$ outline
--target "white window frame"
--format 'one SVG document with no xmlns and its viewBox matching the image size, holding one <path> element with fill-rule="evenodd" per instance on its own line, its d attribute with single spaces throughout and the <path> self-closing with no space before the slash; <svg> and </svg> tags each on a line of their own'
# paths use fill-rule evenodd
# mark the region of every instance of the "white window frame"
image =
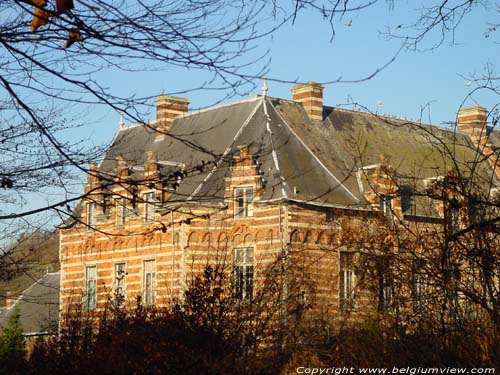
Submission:
<svg viewBox="0 0 500 375">
<path fill-rule="evenodd" d="M 144 220 L 147 222 L 154 221 L 155 215 L 155 203 L 156 197 L 155 192 L 148 192 L 143 194 L 144 210 Z"/>
<path fill-rule="evenodd" d="M 354 253 L 347 251 L 341 251 L 339 254 L 339 307 L 341 311 L 348 311 L 354 309 L 355 305 L 355 293 L 356 277 L 354 267 Z"/>
<path fill-rule="evenodd" d="M 95 228 L 96 224 L 96 212 L 97 206 L 96 202 L 91 201 L 86 203 L 86 223 L 89 228 Z"/>
<path fill-rule="evenodd" d="M 380 203 L 380 211 L 387 217 L 392 217 L 393 215 L 393 197 L 388 195 L 381 194 L 379 197 Z"/>
<path fill-rule="evenodd" d="M 122 300 L 119 302 L 124 302 L 126 295 L 126 262 L 118 262 L 114 264 L 114 291 L 116 299 L 120 298 Z"/>
<path fill-rule="evenodd" d="M 94 265 L 89 265 L 85 267 L 85 283 L 86 287 L 85 294 L 86 298 L 85 299 L 85 309 L 88 311 L 92 311 L 96 309 L 97 301 L 97 267 Z M 93 270 L 93 275 L 91 274 L 90 270 Z"/>
<path fill-rule="evenodd" d="M 115 221 L 116 219 L 116 225 L 124 225 L 126 224 L 127 214 L 127 200 L 125 197 L 121 197 L 116 199 L 116 203 L 115 208 L 116 206 L 116 216 Z"/>
<path fill-rule="evenodd" d="M 416 312 L 420 312 L 424 307 L 426 296 L 427 290 L 427 286 L 425 282 L 425 277 L 420 272 L 422 271 L 418 270 L 413 272 L 413 277 L 411 281 L 412 285 L 411 286 L 412 300 L 413 310 Z"/>
<path fill-rule="evenodd" d="M 246 247 L 242 248 L 234 248 L 233 278 L 234 288 L 234 294 L 235 298 L 241 301 L 249 301 L 253 299 L 254 285 L 254 273 L 255 269 L 254 264 L 254 247 Z"/>
<path fill-rule="evenodd" d="M 152 259 L 143 261 L 143 304 L 146 306 L 151 306 L 155 304 L 156 284 L 156 260 Z"/>
<path fill-rule="evenodd" d="M 254 186 L 242 186 L 240 187 L 235 187 L 233 191 L 234 197 L 234 217 L 252 217 L 253 215 Z"/>
<path fill-rule="evenodd" d="M 392 308 L 394 300 L 394 293 L 392 281 L 390 281 L 388 275 L 384 274 L 379 280 L 383 285 L 379 285 L 379 311 L 390 311 Z"/>
</svg>

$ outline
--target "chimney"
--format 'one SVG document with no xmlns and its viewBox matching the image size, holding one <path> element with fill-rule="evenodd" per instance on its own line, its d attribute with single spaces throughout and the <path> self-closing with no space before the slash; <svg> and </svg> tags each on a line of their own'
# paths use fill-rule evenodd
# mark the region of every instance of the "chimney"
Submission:
<svg viewBox="0 0 500 375">
<path fill-rule="evenodd" d="M 320 83 L 312 82 L 308 82 L 303 84 L 298 84 L 292 87 L 293 100 L 302 104 L 305 110 L 309 117 L 313 121 L 323 121 L 323 87 Z"/>
<path fill-rule="evenodd" d="M 500 161 L 492 145 L 488 140 L 487 127 L 487 111 L 484 107 L 478 106 L 463 108 L 457 113 L 457 125 L 459 130 L 469 136 L 472 142 L 477 146 L 480 151 L 486 158 L 497 175 L 500 177 Z"/>
<path fill-rule="evenodd" d="M 93 162 L 89 162 L 89 169 L 87 173 L 87 183 L 85 186 L 85 192 L 88 192 L 98 186 L 99 181 L 97 164 Z"/>
<path fill-rule="evenodd" d="M 16 296 L 17 295 L 13 292 L 8 292 L 6 293 L 5 306 L 8 310 L 9 309 L 13 306 L 17 299 Z"/>
<path fill-rule="evenodd" d="M 487 131 L 486 127 L 487 121 L 487 110 L 480 106 L 475 106 L 473 107 L 463 108 L 458 111 L 457 118 L 457 125 L 459 130 L 464 133 L 470 137 L 474 144 L 484 146 L 487 140 Z"/>
<path fill-rule="evenodd" d="M 147 151 L 146 154 L 145 168 L 145 172 L 149 173 L 150 174 L 154 174 L 157 170 L 157 161 L 155 153 L 152 151 Z"/>
<path fill-rule="evenodd" d="M 159 141 L 164 139 L 166 134 L 170 129 L 172 125 L 175 118 L 183 114 L 188 112 L 188 107 L 189 103 L 188 99 L 179 97 L 165 95 L 161 95 L 156 98 L 156 128 L 158 131 L 156 135 L 155 141 Z"/>
</svg>

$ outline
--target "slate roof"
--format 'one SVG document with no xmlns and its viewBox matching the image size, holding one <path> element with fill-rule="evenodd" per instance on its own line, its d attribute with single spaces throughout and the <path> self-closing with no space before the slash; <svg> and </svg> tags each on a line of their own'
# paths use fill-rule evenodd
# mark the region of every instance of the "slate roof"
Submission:
<svg viewBox="0 0 500 375">
<path fill-rule="evenodd" d="M 58 328 L 59 314 L 59 301 L 60 271 L 53 273 L 47 273 L 23 292 L 10 308 L 4 308 L 0 309 L 0 330 L 7 325 L 9 319 L 16 310 L 19 309 L 21 326 L 24 334 L 42 334 L 56 332 Z"/>
<path fill-rule="evenodd" d="M 101 171 L 112 174 L 116 165 L 116 156 L 123 156 L 130 167 L 144 165 L 147 151 L 154 151 L 165 175 L 180 172 L 183 178 L 174 194 L 170 198 L 170 202 L 192 202 L 223 206 L 224 181 L 234 156 L 238 154 L 238 145 L 248 145 L 251 154 L 259 164 L 265 184 L 264 200 L 272 201 L 281 199 L 333 206 L 364 209 L 368 207 L 355 175 L 360 167 L 379 163 L 381 154 L 388 159 L 398 175 L 409 184 L 445 174 L 452 167 L 458 167 L 464 175 L 480 175 L 487 187 L 498 180 L 485 160 L 481 161 L 467 136 L 443 128 L 350 110 L 324 107 L 325 121 L 311 122 L 301 104 L 288 100 L 258 96 L 253 98 L 188 114 L 175 119 L 168 137 L 155 143 L 154 125 L 134 125 L 120 129 L 99 167 Z M 496 142 L 500 139 L 495 132 L 491 137 Z M 131 175 L 138 178 L 141 172 Z"/>
</svg>

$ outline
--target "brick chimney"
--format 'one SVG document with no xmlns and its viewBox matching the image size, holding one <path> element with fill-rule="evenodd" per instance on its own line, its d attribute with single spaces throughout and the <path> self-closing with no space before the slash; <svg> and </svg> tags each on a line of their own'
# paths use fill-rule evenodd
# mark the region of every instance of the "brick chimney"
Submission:
<svg viewBox="0 0 500 375">
<path fill-rule="evenodd" d="M 323 121 L 323 86 L 319 83 L 312 82 L 308 82 L 303 84 L 298 84 L 292 87 L 293 100 L 302 104 L 305 110 L 309 117 L 313 121 Z"/>
<path fill-rule="evenodd" d="M 156 135 L 155 141 L 159 141 L 164 139 L 166 134 L 170 129 L 172 125 L 175 118 L 183 114 L 188 112 L 189 101 L 185 98 L 165 95 L 161 95 L 156 98 L 156 128 L 158 131 Z"/>
<path fill-rule="evenodd" d="M 459 130 L 469 136 L 474 145 L 478 147 L 478 149 L 486 158 L 496 174 L 500 177 L 500 161 L 492 145 L 488 140 L 487 127 L 487 111 L 484 107 L 478 106 L 463 108 L 457 113 L 457 125 Z"/>
<path fill-rule="evenodd" d="M 152 151 L 148 151 L 146 152 L 145 171 L 149 174 L 153 174 L 156 172 L 158 168 L 157 163 L 157 159 L 155 153 Z"/>
<path fill-rule="evenodd" d="M 468 135 L 474 143 L 474 144 L 484 146 L 487 141 L 487 131 L 486 127 L 487 121 L 487 110 L 480 106 L 475 106 L 473 107 L 463 108 L 458 111 L 457 118 L 457 125 L 459 130 L 464 133 Z"/>
</svg>

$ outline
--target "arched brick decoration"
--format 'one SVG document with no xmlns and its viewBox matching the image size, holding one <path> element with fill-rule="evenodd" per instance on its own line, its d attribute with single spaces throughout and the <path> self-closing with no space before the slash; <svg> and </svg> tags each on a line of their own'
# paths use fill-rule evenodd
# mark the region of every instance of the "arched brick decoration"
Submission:
<svg viewBox="0 0 500 375">
<path fill-rule="evenodd" d="M 244 244 L 248 246 L 248 245 L 253 244 L 253 239 L 254 239 L 252 235 L 250 234 L 246 234 L 244 237 L 243 242 Z"/>
<path fill-rule="evenodd" d="M 290 243 L 295 243 L 301 240 L 299 235 L 299 231 L 296 229 L 295 229 L 291 231 L 290 238 Z"/>
<path fill-rule="evenodd" d="M 322 245 L 327 245 L 329 244 L 331 239 L 327 232 L 325 231 L 321 231 L 318 235 L 316 243 Z"/>
<path fill-rule="evenodd" d="M 211 239 L 211 235 L 209 232 L 205 232 L 203 236 L 200 245 L 202 247 L 208 248 L 211 247 L 212 242 Z"/>
<path fill-rule="evenodd" d="M 307 230 L 304 236 L 302 241 L 305 243 L 312 242 L 314 242 L 313 235 L 313 233 L 309 230 Z"/>
<path fill-rule="evenodd" d="M 219 234 L 217 241 L 215 245 L 218 251 L 219 250 L 226 251 L 229 247 L 228 237 L 226 233 L 223 233 Z"/>
<path fill-rule="evenodd" d="M 198 242 L 199 241 L 199 237 L 198 233 L 194 232 L 191 232 L 188 237 L 187 245 L 188 247 L 192 246 Z"/>
<path fill-rule="evenodd" d="M 235 233 L 237 234 L 233 235 L 231 242 L 235 245 L 237 245 L 241 243 L 242 239 L 242 235 L 239 233 Z"/>
</svg>

